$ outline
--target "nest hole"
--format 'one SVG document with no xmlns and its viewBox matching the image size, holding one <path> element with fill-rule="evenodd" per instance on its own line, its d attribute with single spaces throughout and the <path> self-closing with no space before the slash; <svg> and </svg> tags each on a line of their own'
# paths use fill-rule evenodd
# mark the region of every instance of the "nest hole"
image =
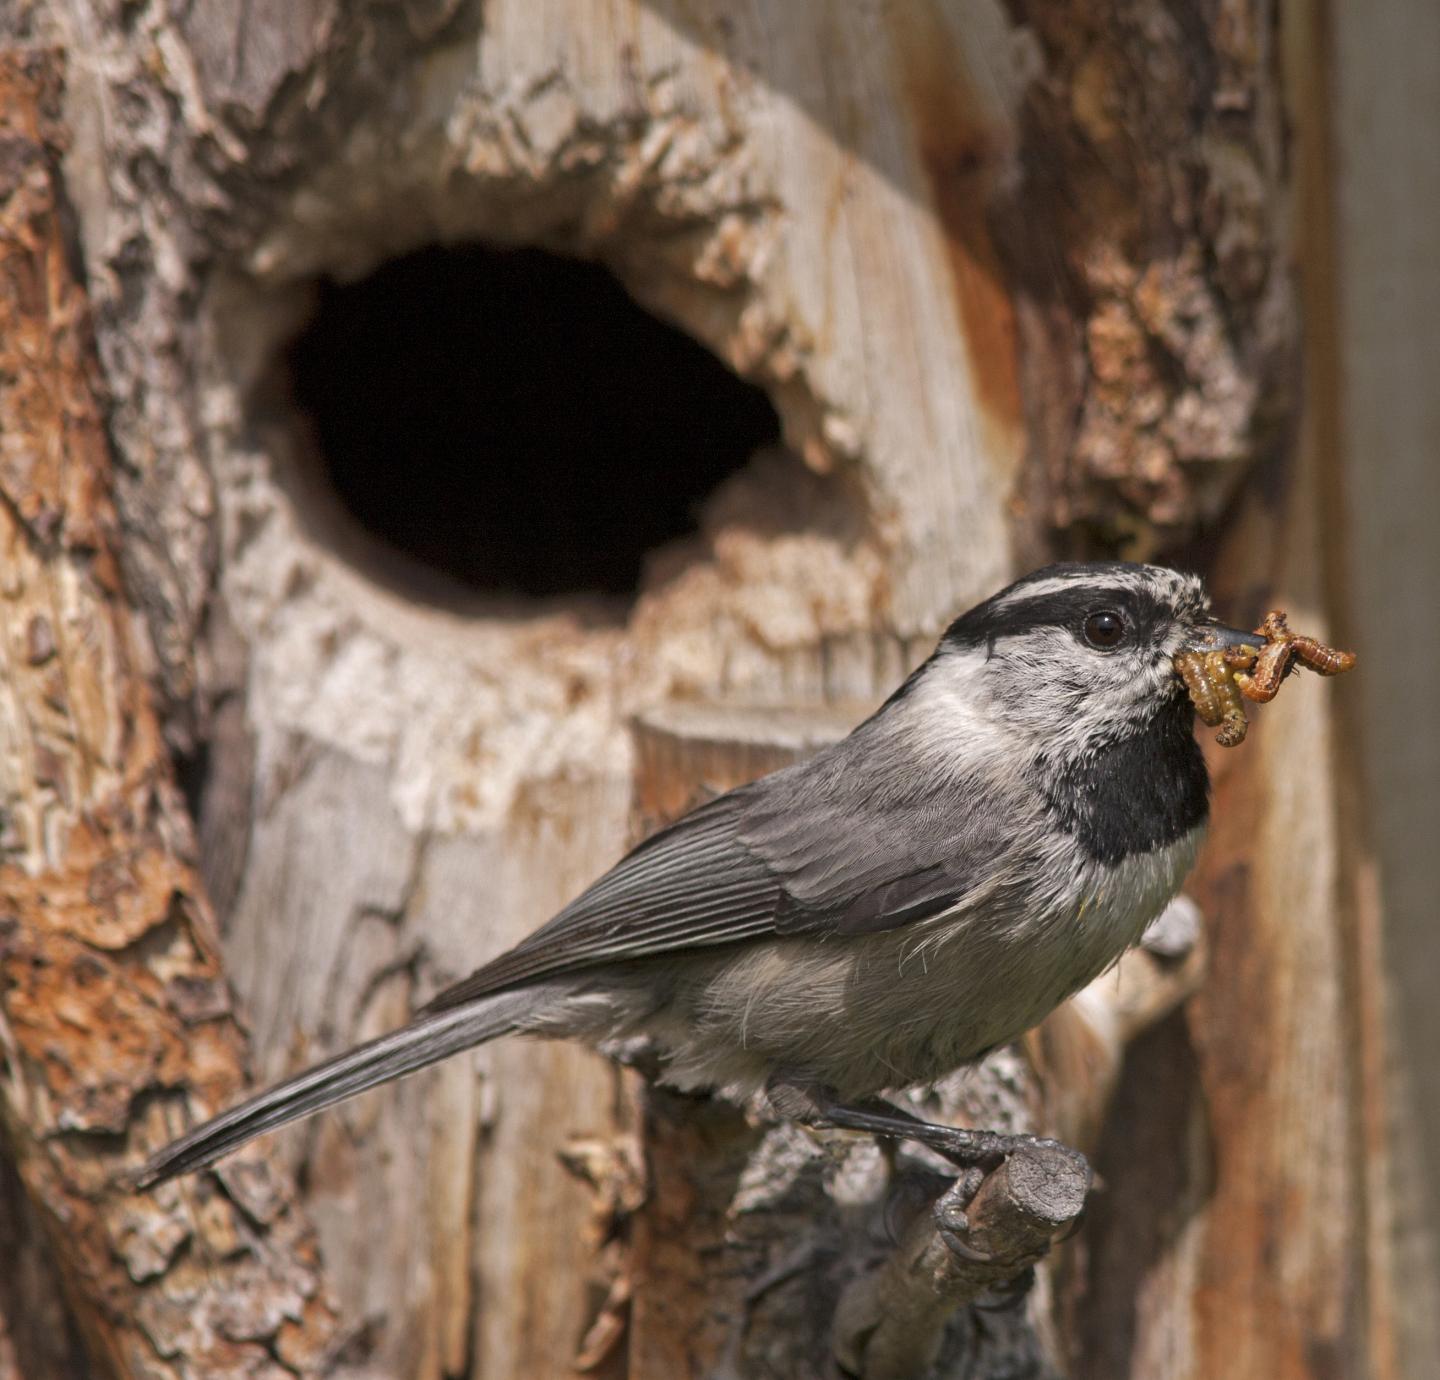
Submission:
<svg viewBox="0 0 1440 1380">
<path fill-rule="evenodd" d="M 694 339 L 639 307 L 606 268 L 532 248 L 430 247 L 387 263 L 359 282 L 320 284 L 316 311 L 285 357 L 290 391 L 311 432 L 309 480 L 381 547 L 476 592 L 537 597 L 569 595 L 635 596 L 652 552 L 695 531 L 700 503 L 759 448 L 780 440 L 780 420 L 764 391 L 744 382 Z"/>
</svg>

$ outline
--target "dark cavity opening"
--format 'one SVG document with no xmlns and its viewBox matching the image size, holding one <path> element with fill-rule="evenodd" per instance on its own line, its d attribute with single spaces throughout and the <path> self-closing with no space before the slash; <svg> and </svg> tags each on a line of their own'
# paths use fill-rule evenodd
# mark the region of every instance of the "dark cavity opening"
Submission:
<svg viewBox="0 0 1440 1380">
<path fill-rule="evenodd" d="M 316 313 L 287 355 L 292 395 L 311 424 L 320 477 L 346 511 L 379 542 L 476 590 L 535 596 L 587 593 L 634 595 L 649 552 L 695 530 L 698 504 L 762 445 L 779 441 L 780 422 L 764 391 L 745 383 L 693 339 L 641 309 L 605 268 L 534 249 L 429 248 L 393 261 L 354 284 L 322 283 Z"/>
</svg>

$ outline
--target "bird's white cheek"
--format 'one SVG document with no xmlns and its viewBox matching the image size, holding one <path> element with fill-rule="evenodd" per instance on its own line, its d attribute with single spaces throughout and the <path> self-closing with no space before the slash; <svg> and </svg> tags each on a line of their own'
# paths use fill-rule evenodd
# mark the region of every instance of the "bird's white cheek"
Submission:
<svg viewBox="0 0 1440 1380">
<path fill-rule="evenodd" d="M 926 760 L 937 763 L 952 762 L 968 766 L 1013 754 L 1014 742 L 1007 725 L 996 717 L 986 673 L 984 654 L 978 651 L 951 655 L 937 662 L 932 671 L 915 689 L 895 725 Z"/>
</svg>

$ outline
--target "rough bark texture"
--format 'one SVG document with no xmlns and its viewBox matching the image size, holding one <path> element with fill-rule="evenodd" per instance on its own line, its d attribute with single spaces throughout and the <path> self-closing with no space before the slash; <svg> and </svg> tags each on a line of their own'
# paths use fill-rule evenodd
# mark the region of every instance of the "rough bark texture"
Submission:
<svg viewBox="0 0 1440 1380">
<path fill-rule="evenodd" d="M 34 1376 L 67 1380 L 81 1380 L 94 1374 L 76 1320 L 67 1305 L 61 1278 L 48 1243 L 40 1213 L 28 1197 L 8 1153 L 0 1152 L 0 1244 L 4 1250 L 5 1270 L 0 1276 L 0 1379 L 21 1380 Z"/>
<path fill-rule="evenodd" d="M 614 858 L 642 821 L 801 752 L 890 689 L 951 614 L 1045 553 L 1186 554 L 1210 566 L 1237 619 L 1274 599 L 1321 633 L 1331 609 L 1317 490 L 1333 457 L 1286 426 L 1299 343 L 1288 264 L 1299 189 L 1285 126 L 1279 15 L 1269 0 L 855 4 L 642 0 L 412 0 L 408 3 L 63 3 L 3 17 L 45 31 L 69 51 L 67 173 L 107 386 L 124 574 L 144 617 L 167 742 L 191 763 L 200 839 L 262 1079 L 378 1030 L 546 917 Z M 1376 1106 L 1375 915 L 1356 904 L 1363 854 L 1342 844 L 1331 687 L 1300 683 L 1218 770 L 1217 833 L 1201 877 L 1215 967 L 1198 1001 L 1146 1034 L 1121 1076 L 1124 1044 L 1199 977 L 1199 962 L 1142 955 L 976 1079 L 934 1093 L 930 1111 L 1052 1128 L 1098 1151 L 1105 1186 L 1083 1231 L 1003 1338 L 963 1310 L 947 1333 L 938 1374 L 980 1378 L 1027 1358 L 1077 1375 L 1254 1379 L 1385 1375 L 1387 1269 L 1373 1227 L 1385 1193 Z M 565 1375 L 579 1352 L 598 1375 L 827 1375 L 831 1312 L 845 1284 L 889 1252 L 886 1203 L 914 1190 L 871 1146 L 749 1124 L 736 1110 L 637 1095 L 632 1077 L 571 1049 L 505 1044 L 379 1093 L 278 1141 L 318 1229 L 357 1368 L 404 1377 Z M 604 261 L 641 303 L 681 325 L 774 398 L 787 446 L 749 461 L 706 502 L 698 538 L 659 553 L 634 605 L 598 620 L 589 605 L 464 595 L 394 563 L 323 491 L 277 362 L 323 275 L 347 279 L 423 244 L 470 239 L 539 245 Z M 85 1077 L 154 1077 L 150 1049 L 168 1027 L 147 1010 L 129 1064 L 95 1060 Z M 764 707 L 765 734 L 697 724 L 675 701 Z M 163 863 L 153 894 L 186 898 L 164 944 L 189 944 L 199 889 Z M 147 827 L 187 836 L 157 785 Z M 1286 68 L 1324 73 L 1292 33 Z M 236 1059 L 226 1016 L 200 1023 Z M 218 1072 L 190 1107 L 231 1094 Z M 1117 1078 L 1119 1114 L 1099 1128 Z"/>
<path fill-rule="evenodd" d="M 52 53 L 0 54 L 0 378 L 0 561 L 3 565 L 0 720 L 4 788 L 0 872 L 0 1048 L 7 1147 L 30 1202 L 19 1204 L 10 1164 L 0 1176 L 7 1267 L 0 1295 L 0 1357 L 34 1375 L 76 1373 L 76 1323 L 103 1372 L 121 1376 L 278 1373 L 308 1369 L 328 1336 L 330 1319 L 319 1292 L 312 1237 L 255 1155 L 191 1191 L 135 1196 L 124 1189 L 122 1169 L 192 1116 L 223 1106 L 243 1088 L 243 1039 L 231 1012 L 184 813 L 175 791 L 115 564 L 116 525 L 84 296 L 73 276 L 56 191 L 61 61 Z M 74 1324 L 48 1288 L 57 1275 L 73 1308 Z M 46 1261 L 37 1222 L 54 1254 Z"/>
<path fill-rule="evenodd" d="M 1192 888 L 1211 923 L 1210 973 L 1196 1000 L 1134 1050 L 1097 1165 L 1114 1188 L 1091 1222 L 1088 1286 L 1076 1309 L 1078 1375 L 1396 1376 L 1394 1282 L 1387 1232 L 1390 1154 L 1384 1096 L 1380 938 L 1354 784 L 1358 724 L 1341 736 L 1341 705 L 1312 681 L 1278 714 L 1267 714 L 1243 753 L 1212 753 L 1215 823 Z M 1303 133 L 1293 181 L 1294 246 L 1300 260 L 1307 352 L 1306 401 L 1285 454 L 1258 469 L 1211 553 L 1212 585 L 1227 612 L 1282 604 L 1324 628 L 1344 609 L 1344 515 L 1324 505 L 1340 479 L 1334 415 L 1337 359 L 1331 347 L 1336 272 L 1326 206 L 1332 188 L 1325 150 L 1324 28 L 1318 12 L 1299 5 L 1288 11 L 1282 35 L 1291 115 Z"/>
<path fill-rule="evenodd" d="M 1278 7 L 1260 0 L 1202 6 L 1118 0 L 1080 7 L 1065 0 L 1012 0 L 1007 9 L 1040 52 L 1020 121 L 1020 186 L 1005 214 L 1014 233 L 1003 240 L 1019 315 L 1031 449 L 1025 477 L 1031 519 L 1074 553 L 1167 551 L 1215 521 L 1247 464 L 1278 453 L 1295 377 L 1295 321 L 1281 209 L 1288 168 L 1277 47 Z"/>
</svg>

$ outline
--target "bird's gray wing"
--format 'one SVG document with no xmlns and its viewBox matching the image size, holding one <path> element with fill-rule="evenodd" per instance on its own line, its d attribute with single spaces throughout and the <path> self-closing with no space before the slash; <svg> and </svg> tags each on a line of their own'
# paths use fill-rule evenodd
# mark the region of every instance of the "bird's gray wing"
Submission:
<svg viewBox="0 0 1440 1380">
<path fill-rule="evenodd" d="M 776 934 L 822 938 L 865 935 L 899 928 L 963 906 L 997 875 L 997 863 L 1012 845 L 998 825 L 1004 813 L 982 807 L 983 794 L 965 780 L 934 781 L 894 763 L 887 779 L 859 788 L 851 781 L 839 789 L 809 791 L 803 803 L 779 791 L 750 809 L 743 839 L 784 881 L 773 923 Z"/>
<path fill-rule="evenodd" d="M 436 997 L 425 1010 L 445 1010 L 479 996 L 548 975 L 754 939 L 800 934 L 817 938 L 878 932 L 949 910 L 973 888 L 990 851 L 973 831 L 957 838 L 955 801 L 897 799 L 836 788 L 835 779 L 803 764 L 713 800 L 648 839 L 527 940 Z"/>
<path fill-rule="evenodd" d="M 748 787 L 709 802 L 643 842 L 553 918 L 524 941 L 437 996 L 426 1010 L 442 1010 L 497 990 L 550 974 L 694 947 L 722 944 L 770 933 L 781 896 L 781 883 L 764 862 L 737 840 Z"/>
</svg>

